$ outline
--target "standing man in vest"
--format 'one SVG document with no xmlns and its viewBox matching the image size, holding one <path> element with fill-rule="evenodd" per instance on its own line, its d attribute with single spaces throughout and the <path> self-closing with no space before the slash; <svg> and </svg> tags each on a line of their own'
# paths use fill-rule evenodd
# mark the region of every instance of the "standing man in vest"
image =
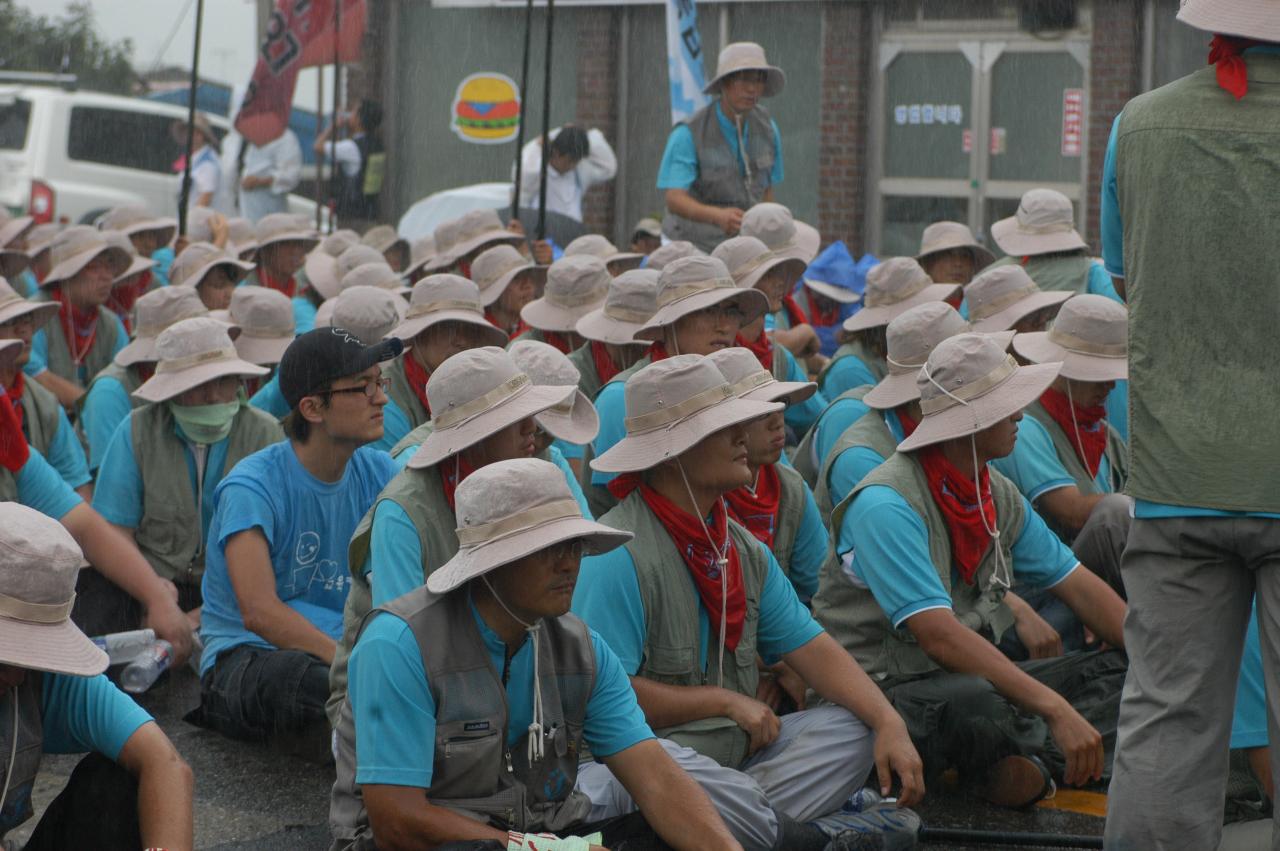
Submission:
<svg viewBox="0 0 1280 851">
<path fill-rule="evenodd" d="M 194 782 L 191 769 L 150 716 L 103 675 L 109 660 L 69 619 L 83 553 L 73 537 L 54 520 L 15 502 L 0 503 L 0 687 L 5 692 L 0 727 L 0 750 L 9 755 L 3 775 L 3 808 L 0 812 L 0 839 L 33 816 L 32 793 L 43 753 L 84 753 L 66 785 L 45 810 L 24 846 L 31 851 L 84 848 L 118 851 L 159 848 L 182 851 L 193 848 L 192 802 Z"/>
<path fill-rule="evenodd" d="M 739 399 L 711 359 L 682 354 L 644 368 L 626 382 L 627 437 L 592 462 L 594 468 L 624 474 L 614 481 L 622 501 L 600 521 L 635 534 L 625 547 L 585 561 L 573 609 L 603 634 L 631 680 L 641 707 L 675 759 L 702 783 L 744 847 L 770 849 L 785 837 L 803 849 L 843 848 L 844 833 L 875 834 L 887 849 L 913 848 L 918 819 L 910 812 L 886 803 L 850 813 L 841 808 L 876 768 L 880 792 L 887 795 L 895 773 L 901 780 L 900 806 L 912 805 L 924 792 L 919 760 L 900 718 L 868 678 L 810 616 L 768 550 L 728 516 L 724 494 L 751 483 L 746 434 L 749 422 L 782 410 L 781 404 Z M 786 663 L 802 684 L 832 704 L 779 717 L 758 698 L 759 660 Z M 615 780 L 599 766 L 585 766 L 578 781 L 604 816 L 620 799 Z"/>
<path fill-rule="evenodd" d="M 758 101 L 781 93 L 787 80 L 783 71 L 767 62 L 762 46 L 747 41 L 726 45 L 719 54 L 716 76 L 708 83 L 703 93 L 716 96 L 714 101 L 671 130 L 660 166 L 657 188 L 664 191 L 667 211 L 663 224 L 664 235 L 671 240 L 689 241 L 708 253 L 724 238 L 738 234 L 745 212 L 759 201 L 773 201 L 773 187 L 782 182 L 784 171 L 779 128 Z"/>
<path fill-rule="evenodd" d="M 181 609 L 188 612 L 201 606 L 201 584 L 204 568 L 206 535 L 213 513 L 215 488 L 240 460 L 284 438 L 277 421 L 246 403 L 241 384 L 243 378 L 264 375 L 269 371 L 239 358 L 224 324 L 205 317 L 181 320 L 160 334 L 155 343 L 157 372 L 134 393 L 147 405 L 132 412 L 116 431 L 102 463 L 93 505 L 101 515 L 134 540 L 158 575 L 176 584 Z"/>
<path fill-rule="evenodd" d="M 351 659 L 351 691 L 337 724 L 338 771 L 329 814 L 338 849 L 401 847 L 399 837 L 411 837 L 442 848 L 506 849 L 615 847 L 631 838 L 651 844 L 660 837 L 676 849 L 740 849 L 703 792 L 656 744 L 619 662 L 602 638 L 569 612 L 581 555 L 611 551 L 631 535 L 584 519 L 558 470 L 541 460 L 501 461 L 469 477 L 456 489 L 459 550 L 420 587 L 388 603 L 363 620 L 361 636 Z M 594 823 L 591 803 L 574 784 L 587 747 L 625 787 L 645 821 L 629 818 Z"/>
<path fill-rule="evenodd" d="M 1053 779 L 1072 785 L 1098 781 L 1107 771 L 1104 747 L 1112 737 L 1126 661 L 1119 652 L 1080 654 L 1016 665 L 993 645 L 1016 624 L 1005 593 L 1016 579 L 1053 590 L 1105 643 L 1123 648 L 1124 602 L 1057 539 L 1009 481 L 987 469 L 987 463 L 1012 451 L 1022 412 L 1056 377 L 1060 364 L 1020 367 L 996 340 L 970 332 L 939 342 L 916 377 L 923 419 L 894 455 L 872 472 L 832 513 L 837 546 L 823 571 L 813 613 L 884 690 L 906 721 L 931 778 L 952 767 L 987 800 L 1001 806 L 1024 807 L 1050 793 Z"/>
<path fill-rule="evenodd" d="M 337 211 L 343 226 L 363 230 L 377 219 L 380 194 L 386 178 L 386 156 L 381 134 L 383 111 L 379 102 L 363 99 L 355 112 L 339 115 L 340 127 L 348 131 L 350 136 L 334 144 L 329 138 L 339 129 L 332 125 L 321 132 L 315 140 L 313 149 L 320 160 L 332 155 L 341 171 L 337 201 Z"/>
<path fill-rule="evenodd" d="M 329 753 L 329 728 L 323 709 L 348 589 L 347 545 L 358 521 L 396 471 L 387 454 L 366 446 L 381 437 L 385 382 L 379 365 L 401 352 L 399 339 L 367 347 L 341 329 L 324 327 L 298 337 L 287 350 L 279 366 L 280 388 L 291 409 L 283 424 L 287 439 L 246 457 L 218 484 L 207 543 L 201 626 L 205 647 L 201 662 L 202 708 L 205 722 L 229 737 L 270 741 L 283 734 L 297 734 L 302 755 L 321 760 Z"/>
<path fill-rule="evenodd" d="M 1113 129 L 1105 165 L 1102 216 L 1106 262 L 1128 297 L 1132 423 L 1128 492 L 1137 502 L 1122 572 L 1132 605 L 1125 627 L 1132 660 L 1121 712 L 1121 731 L 1107 827 L 1108 847 L 1158 849 L 1218 845 L 1232 703 L 1251 599 L 1256 598 L 1272 731 L 1280 724 L 1280 698 L 1273 675 L 1280 666 L 1280 637 L 1275 626 L 1280 600 L 1280 494 L 1275 487 L 1280 430 L 1274 409 L 1275 387 L 1264 364 L 1274 349 L 1274 318 L 1280 310 L 1277 243 L 1258 224 L 1280 216 L 1280 197 L 1268 190 L 1280 174 L 1280 19 L 1269 0 L 1239 0 L 1230 4 L 1184 0 L 1178 19 L 1213 36 L 1209 62 L 1216 64 L 1128 102 Z M 1213 281 L 1231 290 L 1206 313 L 1186 309 Z M 1272 770 L 1278 767 L 1272 738 Z"/>
</svg>

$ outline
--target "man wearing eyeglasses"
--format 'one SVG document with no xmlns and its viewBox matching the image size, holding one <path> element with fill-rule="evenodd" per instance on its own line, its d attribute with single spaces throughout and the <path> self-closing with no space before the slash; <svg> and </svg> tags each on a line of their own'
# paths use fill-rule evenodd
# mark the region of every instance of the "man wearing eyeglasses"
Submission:
<svg viewBox="0 0 1280 851">
<path fill-rule="evenodd" d="M 208 541 L 201 636 L 206 646 L 201 664 L 203 721 L 231 737 L 261 741 L 289 737 L 285 749 L 320 762 L 330 757 L 328 724 L 324 714 L 330 667 L 342 628 L 342 614 L 350 584 L 346 547 L 359 521 L 397 470 L 389 455 L 366 445 L 382 438 L 386 383 L 379 365 L 401 353 L 403 345 L 397 337 L 369 347 L 341 328 L 320 328 L 299 336 L 287 349 L 279 365 L 279 386 L 291 410 L 282 423 L 287 439 L 247 457 L 218 485 Z"/>
</svg>

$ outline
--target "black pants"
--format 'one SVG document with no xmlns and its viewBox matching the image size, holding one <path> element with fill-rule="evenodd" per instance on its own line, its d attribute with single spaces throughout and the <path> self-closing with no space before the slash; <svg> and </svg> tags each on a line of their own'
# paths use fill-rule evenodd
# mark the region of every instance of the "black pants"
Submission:
<svg viewBox="0 0 1280 851">
<path fill-rule="evenodd" d="M 602 845 L 613 851 L 671 851 L 669 847 L 648 824 L 640 813 L 637 812 L 591 824 L 586 824 L 562 831 L 563 835 L 585 836 L 598 831 L 603 833 Z M 506 845 L 495 841 L 460 841 L 438 846 L 437 851 L 505 851 Z"/>
<path fill-rule="evenodd" d="M 77 579 L 76 596 L 71 616 L 73 621 L 86 635 L 96 636 L 138 629 L 142 626 L 142 609 L 139 603 L 95 569 L 85 568 L 80 571 Z M 197 583 L 192 585 L 178 584 L 180 607 L 185 613 L 201 605 L 201 586 Z"/>
<path fill-rule="evenodd" d="M 137 851 L 143 847 L 138 816 L 138 788 L 136 780 L 124 769 L 104 756 L 95 753 L 87 756 L 78 763 L 64 789 L 50 804 L 25 847 L 25 851 L 61 851 L 78 848 L 100 851 Z"/>
<path fill-rule="evenodd" d="M 219 655 L 212 669 L 202 677 L 202 705 L 199 718 L 207 726 L 233 738 L 254 741 L 263 741 L 282 734 L 302 732 L 322 724 L 327 738 L 328 723 L 324 708 L 329 692 L 329 666 L 310 654 L 292 650 L 271 650 L 243 645 Z"/>
</svg>

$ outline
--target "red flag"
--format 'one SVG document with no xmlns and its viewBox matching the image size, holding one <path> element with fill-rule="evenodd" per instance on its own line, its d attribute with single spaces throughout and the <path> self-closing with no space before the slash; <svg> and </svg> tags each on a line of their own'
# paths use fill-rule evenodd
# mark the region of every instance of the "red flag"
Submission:
<svg viewBox="0 0 1280 851">
<path fill-rule="evenodd" d="M 358 61 L 365 28 L 366 9 L 364 0 L 279 0 L 268 21 L 266 38 L 261 47 L 254 74 L 235 122 L 235 129 L 253 144 L 264 145 L 280 136 L 286 128 L 292 104 L 297 75 L 301 68 L 328 64 L 335 61 L 335 44 L 338 62 Z M 340 35 L 335 39 L 334 16 L 339 3 L 341 11 Z"/>
</svg>

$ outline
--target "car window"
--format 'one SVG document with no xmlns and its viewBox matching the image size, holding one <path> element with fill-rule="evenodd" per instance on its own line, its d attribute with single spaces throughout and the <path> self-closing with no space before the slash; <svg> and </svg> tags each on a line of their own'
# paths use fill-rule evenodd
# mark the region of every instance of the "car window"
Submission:
<svg viewBox="0 0 1280 851">
<path fill-rule="evenodd" d="M 25 148 L 28 130 L 31 106 L 29 101 L 21 99 L 16 99 L 9 103 L 0 105 L 0 149 L 19 150 Z"/>
<path fill-rule="evenodd" d="M 180 146 L 170 137 L 170 128 L 175 120 L 167 116 L 109 108 L 77 106 L 71 110 L 67 149 L 69 158 L 146 171 L 171 174 L 181 153 Z"/>
</svg>

